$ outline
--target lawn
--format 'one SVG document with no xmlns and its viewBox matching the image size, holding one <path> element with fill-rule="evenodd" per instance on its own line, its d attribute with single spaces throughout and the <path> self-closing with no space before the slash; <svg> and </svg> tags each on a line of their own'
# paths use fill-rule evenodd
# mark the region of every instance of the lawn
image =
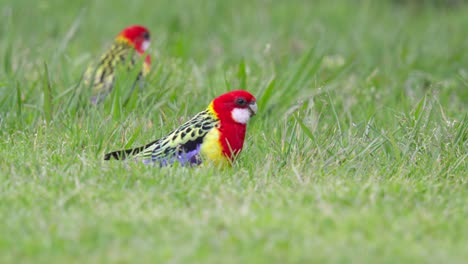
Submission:
<svg viewBox="0 0 468 264">
<path fill-rule="evenodd" d="M 468 4 L 458 0 L 447 6 L 440 1 L 368 1 L 248 0 L 226 1 L 139 0 L 63 1 L 0 0 L 0 194 L 0 263 L 9 263 L 397 263 L 464 263 L 468 258 Z M 227 91 L 241 88 L 252 92 L 258 98 L 259 112 L 249 123 L 244 151 L 232 167 L 222 169 L 206 166 L 191 168 L 177 166 L 160 168 L 131 162 L 103 161 L 103 154 L 109 151 L 144 144 L 160 137 L 205 108 L 213 98 Z M 152 42 L 149 52 L 154 61 L 143 88 L 132 94 L 128 104 L 122 103 L 134 76 L 121 76 L 113 92 L 103 104 L 92 107 L 88 102 L 89 90 L 80 81 L 85 68 L 107 48 L 121 29 L 138 22 L 151 30 Z"/>
</svg>

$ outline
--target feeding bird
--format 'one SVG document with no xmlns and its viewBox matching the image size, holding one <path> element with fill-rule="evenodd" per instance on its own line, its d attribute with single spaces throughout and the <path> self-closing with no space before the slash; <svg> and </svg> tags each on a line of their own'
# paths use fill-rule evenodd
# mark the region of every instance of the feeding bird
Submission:
<svg viewBox="0 0 468 264">
<path fill-rule="evenodd" d="M 132 70 L 135 66 L 141 55 L 145 53 L 150 44 L 150 34 L 148 29 L 139 25 L 135 25 L 126 28 L 120 32 L 112 45 L 100 58 L 98 62 L 90 65 L 84 73 L 84 79 L 85 85 L 92 86 L 91 96 L 91 103 L 99 103 L 110 93 L 115 83 L 116 73 L 120 67 Z M 147 55 L 144 61 L 143 66 L 137 77 L 137 81 L 140 80 L 142 75 L 144 76 L 148 74 L 150 69 L 151 59 L 149 55 Z"/>
<path fill-rule="evenodd" d="M 172 164 L 177 162 L 183 165 L 197 165 L 203 163 L 211 163 L 217 166 L 224 166 L 232 163 L 242 150 L 246 132 L 246 127 L 249 120 L 257 111 L 257 106 L 255 97 L 247 91 L 241 90 L 236 90 L 224 94 L 214 99 L 204 111 L 198 113 L 191 119 L 167 135 L 161 138 L 143 146 L 131 149 L 115 151 L 105 154 L 104 160 L 117 159 L 115 160 L 122 160 L 129 158 L 141 158 L 144 163 L 153 163 L 163 166 Z"/>
</svg>

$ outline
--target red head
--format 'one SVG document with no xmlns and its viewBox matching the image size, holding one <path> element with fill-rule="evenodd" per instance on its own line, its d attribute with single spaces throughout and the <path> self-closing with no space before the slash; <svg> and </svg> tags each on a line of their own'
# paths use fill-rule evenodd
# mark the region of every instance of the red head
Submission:
<svg viewBox="0 0 468 264">
<path fill-rule="evenodd" d="M 252 116 L 256 114 L 257 110 L 256 98 L 248 92 L 243 90 L 235 90 L 222 95 L 213 100 L 212 104 L 210 105 L 220 121 L 219 131 L 221 132 L 220 137 L 220 143 L 223 148 L 223 154 L 232 160 L 233 157 L 240 153 L 242 149 L 245 136 L 246 126 L 247 123 Z"/>
<path fill-rule="evenodd" d="M 231 122 L 240 124 L 245 125 L 251 116 L 255 115 L 257 109 L 256 100 L 254 96 L 248 92 L 243 90 L 236 90 L 224 94 L 220 96 L 213 100 L 213 108 L 217 115 L 219 119 L 223 122 Z"/>
<path fill-rule="evenodd" d="M 135 25 L 125 28 L 117 37 L 117 39 L 122 39 L 126 41 L 133 46 L 137 52 L 141 54 L 144 53 L 149 46 L 150 42 L 150 35 L 149 30 L 144 27 L 139 25 Z"/>
</svg>

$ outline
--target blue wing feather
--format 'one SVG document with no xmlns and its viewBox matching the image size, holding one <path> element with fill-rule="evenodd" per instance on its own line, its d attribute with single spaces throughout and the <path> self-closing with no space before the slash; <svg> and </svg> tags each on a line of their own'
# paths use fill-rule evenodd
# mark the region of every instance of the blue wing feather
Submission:
<svg viewBox="0 0 468 264">
<path fill-rule="evenodd" d="M 171 165 L 175 163 L 177 163 L 181 165 L 182 166 L 190 166 L 197 165 L 201 164 L 200 149 L 201 151 L 201 144 L 198 144 L 195 149 L 192 150 L 187 152 L 183 151 L 173 155 L 172 157 L 161 158 L 159 157 L 151 157 L 151 159 L 144 159 L 143 162 L 145 164 L 159 164 L 160 167 Z"/>
</svg>

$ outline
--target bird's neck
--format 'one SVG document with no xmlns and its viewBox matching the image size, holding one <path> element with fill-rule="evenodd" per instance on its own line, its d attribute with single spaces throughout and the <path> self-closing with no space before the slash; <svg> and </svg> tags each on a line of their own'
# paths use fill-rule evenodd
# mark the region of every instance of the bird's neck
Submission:
<svg viewBox="0 0 468 264">
<path fill-rule="evenodd" d="M 246 126 L 247 125 L 235 122 L 231 117 L 225 116 L 226 114 L 230 115 L 230 113 L 217 113 L 214 108 L 214 102 L 211 102 L 207 110 L 207 111 L 211 113 L 216 120 L 219 120 L 218 130 L 219 132 L 219 137 L 218 141 L 221 146 L 222 151 L 222 155 L 223 155 L 232 161 L 242 150 L 246 131 Z"/>
<path fill-rule="evenodd" d="M 246 125 L 233 122 L 225 122 L 221 121 L 218 129 L 220 132 L 220 136 L 219 141 L 222 147 L 223 155 L 232 160 L 242 151 L 246 130 Z"/>
<path fill-rule="evenodd" d="M 142 54 L 145 52 L 140 48 L 142 47 L 138 47 L 127 38 L 123 36 L 119 35 L 115 40 L 115 44 L 116 44 L 119 46 L 123 46 L 127 48 L 133 48 L 139 53 L 137 54 Z"/>
</svg>

